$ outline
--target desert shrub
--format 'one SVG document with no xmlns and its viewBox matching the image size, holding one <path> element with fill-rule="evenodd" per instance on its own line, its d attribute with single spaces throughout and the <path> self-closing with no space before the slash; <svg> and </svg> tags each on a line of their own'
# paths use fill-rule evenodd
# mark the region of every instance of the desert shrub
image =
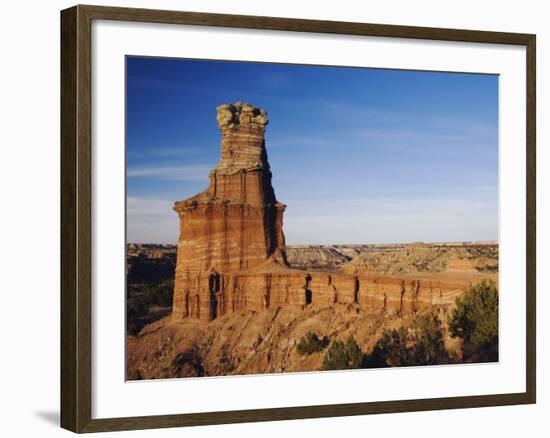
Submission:
<svg viewBox="0 0 550 438">
<path fill-rule="evenodd" d="M 463 342 L 464 361 L 498 361 L 498 291 L 496 285 L 493 281 L 484 280 L 478 284 L 470 287 L 462 297 L 457 299 L 455 308 L 449 318 L 449 328 L 451 336 L 461 338 Z"/>
<path fill-rule="evenodd" d="M 141 372 L 137 369 L 133 368 L 135 369 L 130 369 L 127 373 L 127 380 L 131 380 L 129 381 L 136 380 L 142 380 L 143 378 Z"/>
<path fill-rule="evenodd" d="M 441 331 L 441 323 L 436 315 L 420 315 L 409 328 L 402 327 L 398 329 L 385 330 L 370 355 L 364 355 L 362 366 L 366 368 L 429 365 L 448 363 L 449 358 L 444 346 L 443 337 Z"/>
<path fill-rule="evenodd" d="M 412 327 L 409 331 L 411 336 L 412 346 L 410 350 L 412 364 L 417 365 L 430 365 L 447 363 L 449 358 L 444 343 L 441 327 L 441 322 L 437 316 L 429 314 L 418 317 Z"/>
<path fill-rule="evenodd" d="M 157 284 L 140 284 L 131 286 L 131 296 L 128 292 L 126 307 L 127 334 L 132 335 L 137 335 L 144 326 L 161 318 L 169 314 L 169 310 L 164 310 L 171 308 L 172 304 L 174 281 L 170 279 Z"/>
<path fill-rule="evenodd" d="M 235 369 L 235 364 L 234 364 L 227 347 L 223 349 L 220 359 L 220 366 L 224 375 L 228 374 L 231 372 Z"/>
<path fill-rule="evenodd" d="M 165 280 L 174 278 L 176 258 L 175 251 L 174 253 L 164 257 L 158 258 L 150 258 L 144 254 L 136 257 L 131 256 L 127 258 L 127 280 L 128 284 L 157 284 Z"/>
<path fill-rule="evenodd" d="M 322 366 L 322 370 L 332 370 L 353 369 L 360 368 L 362 363 L 363 353 L 354 338 L 350 336 L 345 342 L 337 340 L 332 343 L 325 354 Z"/>
<path fill-rule="evenodd" d="M 322 338 L 319 338 L 316 333 L 311 332 L 307 332 L 299 341 L 297 346 L 297 350 L 300 355 L 307 355 L 324 350 L 329 344 L 329 340 L 327 336 L 323 336 Z"/>
<path fill-rule="evenodd" d="M 151 305 L 155 305 L 161 307 L 171 307 L 172 303 L 174 284 L 174 279 L 166 280 L 158 284 L 150 285 L 145 286 L 145 293 L 147 301 Z"/>
<path fill-rule="evenodd" d="M 408 365 L 410 361 L 410 357 L 407 345 L 408 330 L 402 326 L 400 329 L 384 330 L 382 337 L 378 341 L 371 353 L 363 358 L 362 367 L 368 368 L 394 367 Z"/>
<path fill-rule="evenodd" d="M 202 355 L 198 346 L 194 346 L 187 350 L 179 353 L 173 358 L 172 363 L 173 374 L 178 377 L 201 377 L 205 375 Z"/>
</svg>

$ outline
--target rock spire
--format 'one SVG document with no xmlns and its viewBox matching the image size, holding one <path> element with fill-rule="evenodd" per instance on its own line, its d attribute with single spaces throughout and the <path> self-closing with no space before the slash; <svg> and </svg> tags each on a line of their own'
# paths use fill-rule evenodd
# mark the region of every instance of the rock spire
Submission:
<svg viewBox="0 0 550 438">
<path fill-rule="evenodd" d="M 209 174 L 210 183 L 208 189 L 190 198 L 175 203 L 174 208 L 180 218 L 180 229 L 177 258 L 173 314 L 180 317 L 191 316 L 209 320 L 213 318 L 213 302 L 221 288 L 219 281 L 220 275 L 245 271 L 265 264 L 286 267 L 285 242 L 282 227 L 285 205 L 277 202 L 271 182 L 271 175 L 264 140 L 265 128 L 268 122 L 266 111 L 249 104 L 238 103 L 217 106 L 217 120 L 221 135 L 221 157 L 219 163 Z"/>
</svg>

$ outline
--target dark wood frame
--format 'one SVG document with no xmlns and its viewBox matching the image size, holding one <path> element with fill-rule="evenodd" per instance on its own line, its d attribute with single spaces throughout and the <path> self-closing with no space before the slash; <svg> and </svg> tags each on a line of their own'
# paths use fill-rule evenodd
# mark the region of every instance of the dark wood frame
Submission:
<svg viewBox="0 0 550 438">
<path fill-rule="evenodd" d="M 536 397 L 536 187 L 535 122 L 536 100 L 536 78 L 535 73 L 536 35 L 511 33 L 309 20 L 266 17 L 88 6 L 80 5 L 61 11 L 61 426 L 75 432 L 89 432 L 296 419 L 462 408 L 536 403 Z M 113 20 L 307 32 L 517 45 L 525 46 L 527 55 L 526 120 L 527 180 L 526 301 L 527 309 L 526 332 L 526 392 L 505 394 L 392 401 L 187 414 L 97 419 L 91 419 L 92 387 L 91 348 L 91 189 L 91 26 L 92 20 Z"/>
</svg>

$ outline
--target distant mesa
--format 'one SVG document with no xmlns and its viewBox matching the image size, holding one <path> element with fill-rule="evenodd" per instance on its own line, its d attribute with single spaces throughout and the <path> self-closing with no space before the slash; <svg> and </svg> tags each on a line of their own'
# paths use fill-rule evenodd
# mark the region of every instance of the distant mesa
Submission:
<svg viewBox="0 0 550 438">
<path fill-rule="evenodd" d="M 379 311 L 399 315 L 427 310 L 433 307 L 453 303 L 456 296 L 462 294 L 467 282 L 443 276 L 439 278 L 411 276 L 400 273 L 385 276 L 375 272 L 359 272 L 353 267 L 350 272 L 326 272 L 291 269 L 288 264 L 283 229 L 283 216 L 286 206 L 276 200 L 264 137 L 265 130 L 268 123 L 267 112 L 250 104 L 239 102 L 217 106 L 217 120 L 221 135 L 221 159 L 209 174 L 210 186 L 203 192 L 173 204 L 180 221 L 172 315 L 174 319 L 194 318 L 204 321 L 211 321 L 223 315 L 249 310 L 259 311 L 265 309 L 289 306 L 300 310 L 312 305 L 333 306 L 339 303 L 356 306 L 365 311 Z M 452 260 L 452 267 L 473 269 L 470 263 L 460 260 Z M 416 266 L 417 260 L 408 255 L 401 263 L 405 266 Z M 334 265 L 342 264 L 352 258 L 353 254 L 335 259 Z M 422 254 L 428 250 L 417 244 L 413 250 Z M 369 256 L 360 262 L 367 265 L 376 260 Z"/>
</svg>

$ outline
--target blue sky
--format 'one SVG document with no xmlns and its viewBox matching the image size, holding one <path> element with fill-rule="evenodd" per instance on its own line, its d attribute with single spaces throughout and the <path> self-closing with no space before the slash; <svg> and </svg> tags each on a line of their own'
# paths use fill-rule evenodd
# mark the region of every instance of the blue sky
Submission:
<svg viewBox="0 0 550 438">
<path fill-rule="evenodd" d="M 267 110 L 270 121 L 266 131 L 266 144 L 277 199 L 286 204 L 284 230 L 288 244 L 379 243 L 388 242 L 490 240 L 498 239 L 498 76 L 486 75 L 274 64 L 129 57 L 127 61 L 127 231 L 129 242 L 176 243 L 178 231 L 177 215 L 171 209 L 173 202 L 191 196 L 208 187 L 208 172 L 219 160 L 220 134 L 216 124 L 216 106 L 223 103 L 248 102 Z"/>
</svg>

